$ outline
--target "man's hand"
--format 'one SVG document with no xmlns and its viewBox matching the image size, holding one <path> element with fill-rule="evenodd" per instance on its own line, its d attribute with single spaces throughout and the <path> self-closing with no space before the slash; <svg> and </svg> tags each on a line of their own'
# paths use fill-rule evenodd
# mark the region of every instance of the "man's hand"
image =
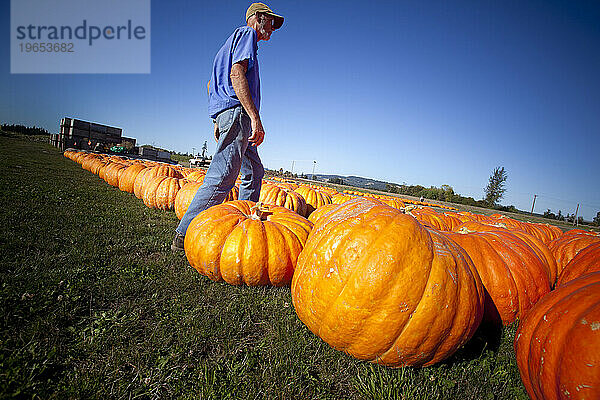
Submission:
<svg viewBox="0 0 600 400">
<path fill-rule="evenodd" d="M 251 123 L 252 133 L 250 137 L 249 138 L 249 142 L 254 146 L 258 146 L 263 142 L 265 134 L 264 129 L 262 125 L 262 123 L 260 119 L 251 119 Z"/>
</svg>

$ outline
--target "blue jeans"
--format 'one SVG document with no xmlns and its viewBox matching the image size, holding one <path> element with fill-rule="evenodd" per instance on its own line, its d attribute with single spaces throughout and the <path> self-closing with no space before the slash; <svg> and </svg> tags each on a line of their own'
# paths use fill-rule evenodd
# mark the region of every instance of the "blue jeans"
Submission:
<svg viewBox="0 0 600 400">
<path fill-rule="evenodd" d="M 247 200 L 258 201 L 264 172 L 263 166 L 255 146 L 250 146 L 248 140 L 251 134 L 251 121 L 241 105 L 226 110 L 217 115 L 216 121 L 219 129 L 219 138 L 216 151 L 208 169 L 202 185 L 198 190 L 176 229 L 178 233 L 185 235 L 188 227 L 192 220 L 201 212 L 214 205 L 221 204 L 235 184 L 237 178 L 241 171 L 241 182 L 239 190 L 239 200 Z"/>
</svg>

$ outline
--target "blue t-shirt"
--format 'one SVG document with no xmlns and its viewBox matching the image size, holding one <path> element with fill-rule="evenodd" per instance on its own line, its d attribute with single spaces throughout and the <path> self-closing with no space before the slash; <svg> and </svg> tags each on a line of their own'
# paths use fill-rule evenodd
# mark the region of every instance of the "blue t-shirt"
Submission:
<svg viewBox="0 0 600 400">
<path fill-rule="evenodd" d="M 260 108 L 260 86 L 259 69 L 257 55 L 257 40 L 256 31 L 247 25 L 236 29 L 217 53 L 214 60 L 209 90 L 209 114 L 211 118 L 215 118 L 217 114 L 224 110 L 235 106 L 241 104 L 236 95 L 230 78 L 231 66 L 239 61 L 248 60 L 248 69 L 245 75 L 247 79 L 252 98 L 257 110 Z"/>
</svg>

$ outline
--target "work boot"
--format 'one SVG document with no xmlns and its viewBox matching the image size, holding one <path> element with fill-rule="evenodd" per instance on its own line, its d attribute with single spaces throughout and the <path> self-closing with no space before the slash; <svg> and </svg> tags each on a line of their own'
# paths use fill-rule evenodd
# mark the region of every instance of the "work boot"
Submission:
<svg viewBox="0 0 600 400">
<path fill-rule="evenodd" d="M 177 252 L 184 251 L 184 240 L 185 236 L 180 234 L 179 232 L 176 232 L 172 243 L 171 248 L 173 252 Z"/>
</svg>

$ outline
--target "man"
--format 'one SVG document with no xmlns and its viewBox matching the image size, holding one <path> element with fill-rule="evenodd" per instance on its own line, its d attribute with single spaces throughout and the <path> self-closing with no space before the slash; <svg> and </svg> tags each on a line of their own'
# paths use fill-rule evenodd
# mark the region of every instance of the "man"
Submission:
<svg viewBox="0 0 600 400">
<path fill-rule="evenodd" d="M 194 217 L 211 206 L 222 203 L 234 185 L 241 170 L 241 181 L 238 199 L 258 201 L 264 170 L 256 148 L 264 141 L 265 134 L 259 113 L 260 105 L 260 83 L 257 53 L 257 43 L 262 40 L 268 41 L 273 31 L 282 26 L 284 18 L 276 14 L 264 3 L 252 3 L 246 12 L 246 25 L 235 30 L 215 56 L 211 78 L 208 86 L 209 96 L 209 115 L 216 122 L 215 134 L 218 139 L 217 148 L 202 185 L 196 194 L 177 228 L 171 248 L 174 252 L 184 250 L 184 238 L 188 227 Z"/>
</svg>

